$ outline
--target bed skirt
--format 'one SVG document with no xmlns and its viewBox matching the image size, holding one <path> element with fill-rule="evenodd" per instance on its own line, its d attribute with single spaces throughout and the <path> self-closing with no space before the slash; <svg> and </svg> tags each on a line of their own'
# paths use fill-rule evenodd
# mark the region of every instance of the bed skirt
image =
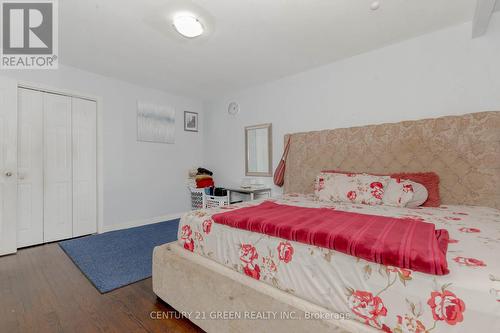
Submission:
<svg viewBox="0 0 500 333">
<path fill-rule="evenodd" d="M 302 332 L 306 331 L 343 333 L 348 332 L 371 333 L 379 331 L 371 327 L 347 318 L 348 314 L 336 314 L 316 305 L 241 274 L 208 259 L 187 251 L 174 242 L 154 248 L 153 257 L 153 290 L 157 296 L 183 314 L 194 323 L 207 332 Z"/>
</svg>

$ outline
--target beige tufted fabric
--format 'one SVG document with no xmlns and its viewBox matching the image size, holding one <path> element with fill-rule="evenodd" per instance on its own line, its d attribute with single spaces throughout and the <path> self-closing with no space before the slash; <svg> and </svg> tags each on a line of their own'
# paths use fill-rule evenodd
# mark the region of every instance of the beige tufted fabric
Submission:
<svg viewBox="0 0 500 333">
<path fill-rule="evenodd" d="M 315 175 L 322 170 L 331 169 L 358 172 L 381 173 L 435 171 L 440 177 L 440 187 L 442 204 L 452 204 L 475 205 L 500 208 L 500 112 L 481 112 L 459 116 L 450 116 L 438 118 L 387 124 L 290 134 L 285 135 L 285 142 L 291 134 L 291 147 L 287 162 L 285 177 L 285 193 L 297 192 L 312 193 Z"/>
</svg>

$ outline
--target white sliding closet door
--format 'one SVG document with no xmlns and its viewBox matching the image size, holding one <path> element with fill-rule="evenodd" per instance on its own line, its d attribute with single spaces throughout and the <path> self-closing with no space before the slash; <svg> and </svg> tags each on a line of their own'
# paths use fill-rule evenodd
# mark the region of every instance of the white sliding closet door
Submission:
<svg viewBox="0 0 500 333">
<path fill-rule="evenodd" d="M 72 144 L 71 97 L 53 94 L 44 93 L 44 128 L 45 132 L 44 137 L 44 214 L 44 241 L 48 242 L 72 237 L 73 233 L 72 212 Z"/>
<path fill-rule="evenodd" d="M 2 255 L 16 252 L 16 244 L 17 184 L 16 176 L 17 170 L 17 82 L 0 77 L 0 255 Z"/>
<path fill-rule="evenodd" d="M 43 213 L 44 197 L 43 150 L 43 93 L 38 91 L 20 88 L 18 92 L 18 173 L 17 177 L 18 181 L 17 238 L 17 247 L 23 247 L 43 243 Z"/>
<path fill-rule="evenodd" d="M 72 98 L 72 105 L 73 159 L 73 235 L 74 237 L 97 232 L 97 210 L 96 157 L 96 102 L 78 98 Z"/>
</svg>

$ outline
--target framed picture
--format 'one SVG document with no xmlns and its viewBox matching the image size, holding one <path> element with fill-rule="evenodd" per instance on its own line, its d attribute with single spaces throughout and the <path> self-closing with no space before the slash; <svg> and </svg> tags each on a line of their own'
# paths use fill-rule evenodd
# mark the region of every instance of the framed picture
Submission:
<svg viewBox="0 0 500 333">
<path fill-rule="evenodd" d="M 148 142 L 167 143 L 173 144 L 175 141 L 175 110 L 168 106 L 157 105 L 149 102 L 138 101 L 137 106 L 137 137 L 138 141 Z"/>
<path fill-rule="evenodd" d="M 198 113 L 186 111 L 184 113 L 184 130 L 187 131 L 198 132 Z"/>
</svg>

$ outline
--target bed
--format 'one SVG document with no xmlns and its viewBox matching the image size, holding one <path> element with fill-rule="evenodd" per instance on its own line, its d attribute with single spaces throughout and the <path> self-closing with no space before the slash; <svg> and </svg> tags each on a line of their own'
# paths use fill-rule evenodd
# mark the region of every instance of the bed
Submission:
<svg viewBox="0 0 500 333">
<path fill-rule="evenodd" d="M 447 255 L 450 274 L 439 276 L 373 263 L 332 250 L 278 238 L 214 223 L 211 216 L 222 211 L 234 210 L 261 203 L 255 202 L 187 213 L 180 221 L 178 242 L 155 248 L 153 260 L 153 288 L 156 294 L 207 331 L 298 331 L 311 330 L 335 332 L 423 332 L 431 330 L 441 332 L 500 331 L 500 261 L 496 257 L 500 250 L 500 218 L 498 189 L 500 175 L 500 112 L 487 112 L 468 115 L 356 128 L 292 134 L 292 147 L 285 177 L 285 196 L 273 200 L 276 204 L 316 208 L 325 208 L 372 215 L 420 219 L 448 230 L 450 238 Z M 416 209 L 318 202 L 311 194 L 315 174 L 327 168 L 384 173 L 403 171 L 420 171 L 424 167 L 440 174 L 442 206 Z M 363 152 L 357 152 L 362 141 Z"/>
</svg>

